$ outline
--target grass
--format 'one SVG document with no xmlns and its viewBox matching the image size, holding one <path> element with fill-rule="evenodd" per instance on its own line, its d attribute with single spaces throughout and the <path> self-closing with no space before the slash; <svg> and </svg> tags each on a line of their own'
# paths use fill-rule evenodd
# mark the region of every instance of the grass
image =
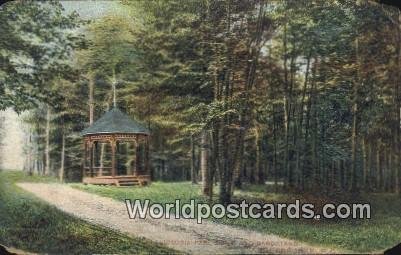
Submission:
<svg viewBox="0 0 401 255">
<path fill-rule="evenodd" d="M 187 202 L 191 199 L 195 199 L 198 201 L 206 201 L 206 199 L 200 195 L 199 189 L 198 185 L 193 185 L 188 182 L 153 182 L 151 185 L 142 187 L 141 186 L 123 187 L 119 188 L 112 186 L 82 185 L 84 184 L 71 184 L 72 187 L 80 189 L 86 191 L 104 196 L 113 198 L 119 200 L 125 200 L 126 198 L 135 199 L 148 199 L 153 202 L 162 203 L 168 203 L 175 202 L 175 199 L 179 199 L 183 202 Z"/>
<path fill-rule="evenodd" d="M 401 200 L 398 196 L 391 194 L 375 194 L 364 197 L 364 201 L 370 201 L 372 208 L 372 218 L 360 220 L 343 220 L 339 221 L 276 219 L 213 219 L 213 221 L 266 233 L 270 233 L 322 247 L 327 247 L 337 249 L 341 251 L 366 252 L 378 252 L 394 246 L 401 241 Z M 75 188 L 120 200 L 128 199 L 149 199 L 153 202 L 164 203 L 171 203 L 178 199 L 187 202 L 192 198 L 199 202 L 207 200 L 200 195 L 200 187 L 187 182 L 171 183 L 154 182 L 151 186 L 126 188 L 93 186 L 93 185 L 72 184 Z M 278 202 L 293 201 L 298 196 L 279 193 L 275 193 L 271 190 L 266 191 L 266 186 L 256 185 L 248 185 L 241 191 L 235 192 L 235 199 L 245 199 L 249 201 L 262 201 L 272 203 Z"/>
<path fill-rule="evenodd" d="M 114 231 L 87 223 L 64 213 L 40 200 L 31 194 L 24 191 L 15 185 L 16 182 L 55 182 L 55 179 L 35 176 L 28 176 L 21 172 L 0 172 L 0 243 L 10 247 L 38 253 L 57 254 L 91 254 L 95 253 L 120 254 L 160 254 L 176 253 L 175 251 L 150 241 L 132 238 Z"/>
</svg>

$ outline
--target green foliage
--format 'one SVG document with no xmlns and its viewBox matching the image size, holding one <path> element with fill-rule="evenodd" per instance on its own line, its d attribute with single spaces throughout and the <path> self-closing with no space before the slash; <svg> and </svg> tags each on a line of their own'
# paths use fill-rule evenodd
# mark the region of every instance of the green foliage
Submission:
<svg viewBox="0 0 401 255">
<path fill-rule="evenodd" d="M 73 71 L 69 64 L 72 50 L 83 46 L 83 37 L 74 30 L 82 24 L 76 13 L 64 16 L 62 6 L 57 1 L 41 2 L 34 1 L 22 2 L 8 2 L 1 7 L 0 18 L 1 33 L 0 38 L 0 47 L 1 51 L 0 58 L 1 65 L 0 74 L 0 109 L 11 107 L 20 112 L 39 102 L 47 102 L 56 105 L 58 100 L 62 97 L 61 93 L 55 92 L 50 89 L 47 82 L 60 75 L 69 79 L 73 78 Z"/>
</svg>

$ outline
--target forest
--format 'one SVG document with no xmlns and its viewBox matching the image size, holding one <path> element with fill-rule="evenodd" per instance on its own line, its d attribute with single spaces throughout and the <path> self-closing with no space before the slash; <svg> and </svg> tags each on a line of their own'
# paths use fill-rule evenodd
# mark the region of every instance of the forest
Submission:
<svg viewBox="0 0 401 255">
<path fill-rule="evenodd" d="M 231 202 L 234 191 L 248 183 L 259 184 L 272 183 L 276 191 L 324 194 L 330 196 L 376 192 L 401 193 L 400 91 L 401 87 L 401 15 L 398 9 L 370 1 L 337 0 L 333 1 L 197 0 L 156 0 L 152 1 L 122 1 L 123 10 L 95 19 L 84 19 L 76 12 L 67 12 L 61 2 L 14 1 L 0 7 L 0 109 L 12 108 L 22 116 L 28 127 L 25 145 L 25 171 L 32 174 L 57 176 L 62 181 L 79 181 L 82 176 L 82 139 L 80 132 L 113 107 L 113 90 L 116 95 L 116 106 L 142 123 L 151 131 L 150 162 L 153 180 L 201 182 L 203 194 L 211 197 L 215 192 L 222 203 Z"/>
</svg>

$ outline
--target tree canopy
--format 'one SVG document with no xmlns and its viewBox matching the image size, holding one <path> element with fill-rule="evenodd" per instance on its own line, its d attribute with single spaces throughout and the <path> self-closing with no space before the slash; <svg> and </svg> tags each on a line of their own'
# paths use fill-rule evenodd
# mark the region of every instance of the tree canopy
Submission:
<svg viewBox="0 0 401 255">
<path fill-rule="evenodd" d="M 152 1 L 123 1 L 124 8 L 131 10 L 129 15 L 106 15 L 87 24 L 82 22 L 76 13 L 66 14 L 58 2 L 33 2 L 27 7 L 19 1 L 3 6 L 0 13 L 1 38 L 0 108 L 13 107 L 17 110 L 34 108 L 30 120 L 34 140 L 37 165 L 27 167 L 40 171 L 46 163 L 54 173 L 62 169 L 59 158 L 65 158 L 66 178 L 79 179 L 81 150 L 78 132 L 110 109 L 115 91 L 117 106 L 146 125 L 151 131 L 151 162 L 154 179 L 203 181 L 203 193 L 212 196 L 215 182 L 219 182 L 219 199 L 225 203 L 232 199 L 233 191 L 247 182 L 263 184 L 267 181 L 274 181 L 276 189 L 331 194 L 383 191 L 400 192 L 401 183 L 400 132 L 400 109 L 401 21 L 399 11 L 371 1 L 353 1 L 349 0 L 308 2 L 301 1 L 227 0 L 222 1 L 200 0 L 156 0 Z M 47 106 L 35 109 L 34 105 Z"/>
</svg>

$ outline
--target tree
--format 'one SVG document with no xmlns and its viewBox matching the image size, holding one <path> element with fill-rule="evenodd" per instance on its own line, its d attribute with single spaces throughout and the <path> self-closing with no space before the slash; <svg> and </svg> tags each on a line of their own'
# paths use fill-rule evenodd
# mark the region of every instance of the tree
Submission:
<svg viewBox="0 0 401 255">
<path fill-rule="evenodd" d="M 25 2 L 18 1 L 7 3 L 1 6 L 0 19 L 1 28 L 0 45 L 2 52 L 0 56 L 1 67 L 0 74 L 0 109 L 11 107 L 18 111 L 24 110 L 40 102 L 47 102 L 54 105 L 62 95 L 49 90 L 47 82 L 58 75 L 64 75 L 68 77 L 71 70 L 68 61 L 70 54 L 74 48 L 82 46 L 82 35 L 72 32 L 82 24 L 76 13 L 64 15 L 60 3 L 54 1 L 46 2 L 37 2 L 33 1 Z"/>
</svg>

